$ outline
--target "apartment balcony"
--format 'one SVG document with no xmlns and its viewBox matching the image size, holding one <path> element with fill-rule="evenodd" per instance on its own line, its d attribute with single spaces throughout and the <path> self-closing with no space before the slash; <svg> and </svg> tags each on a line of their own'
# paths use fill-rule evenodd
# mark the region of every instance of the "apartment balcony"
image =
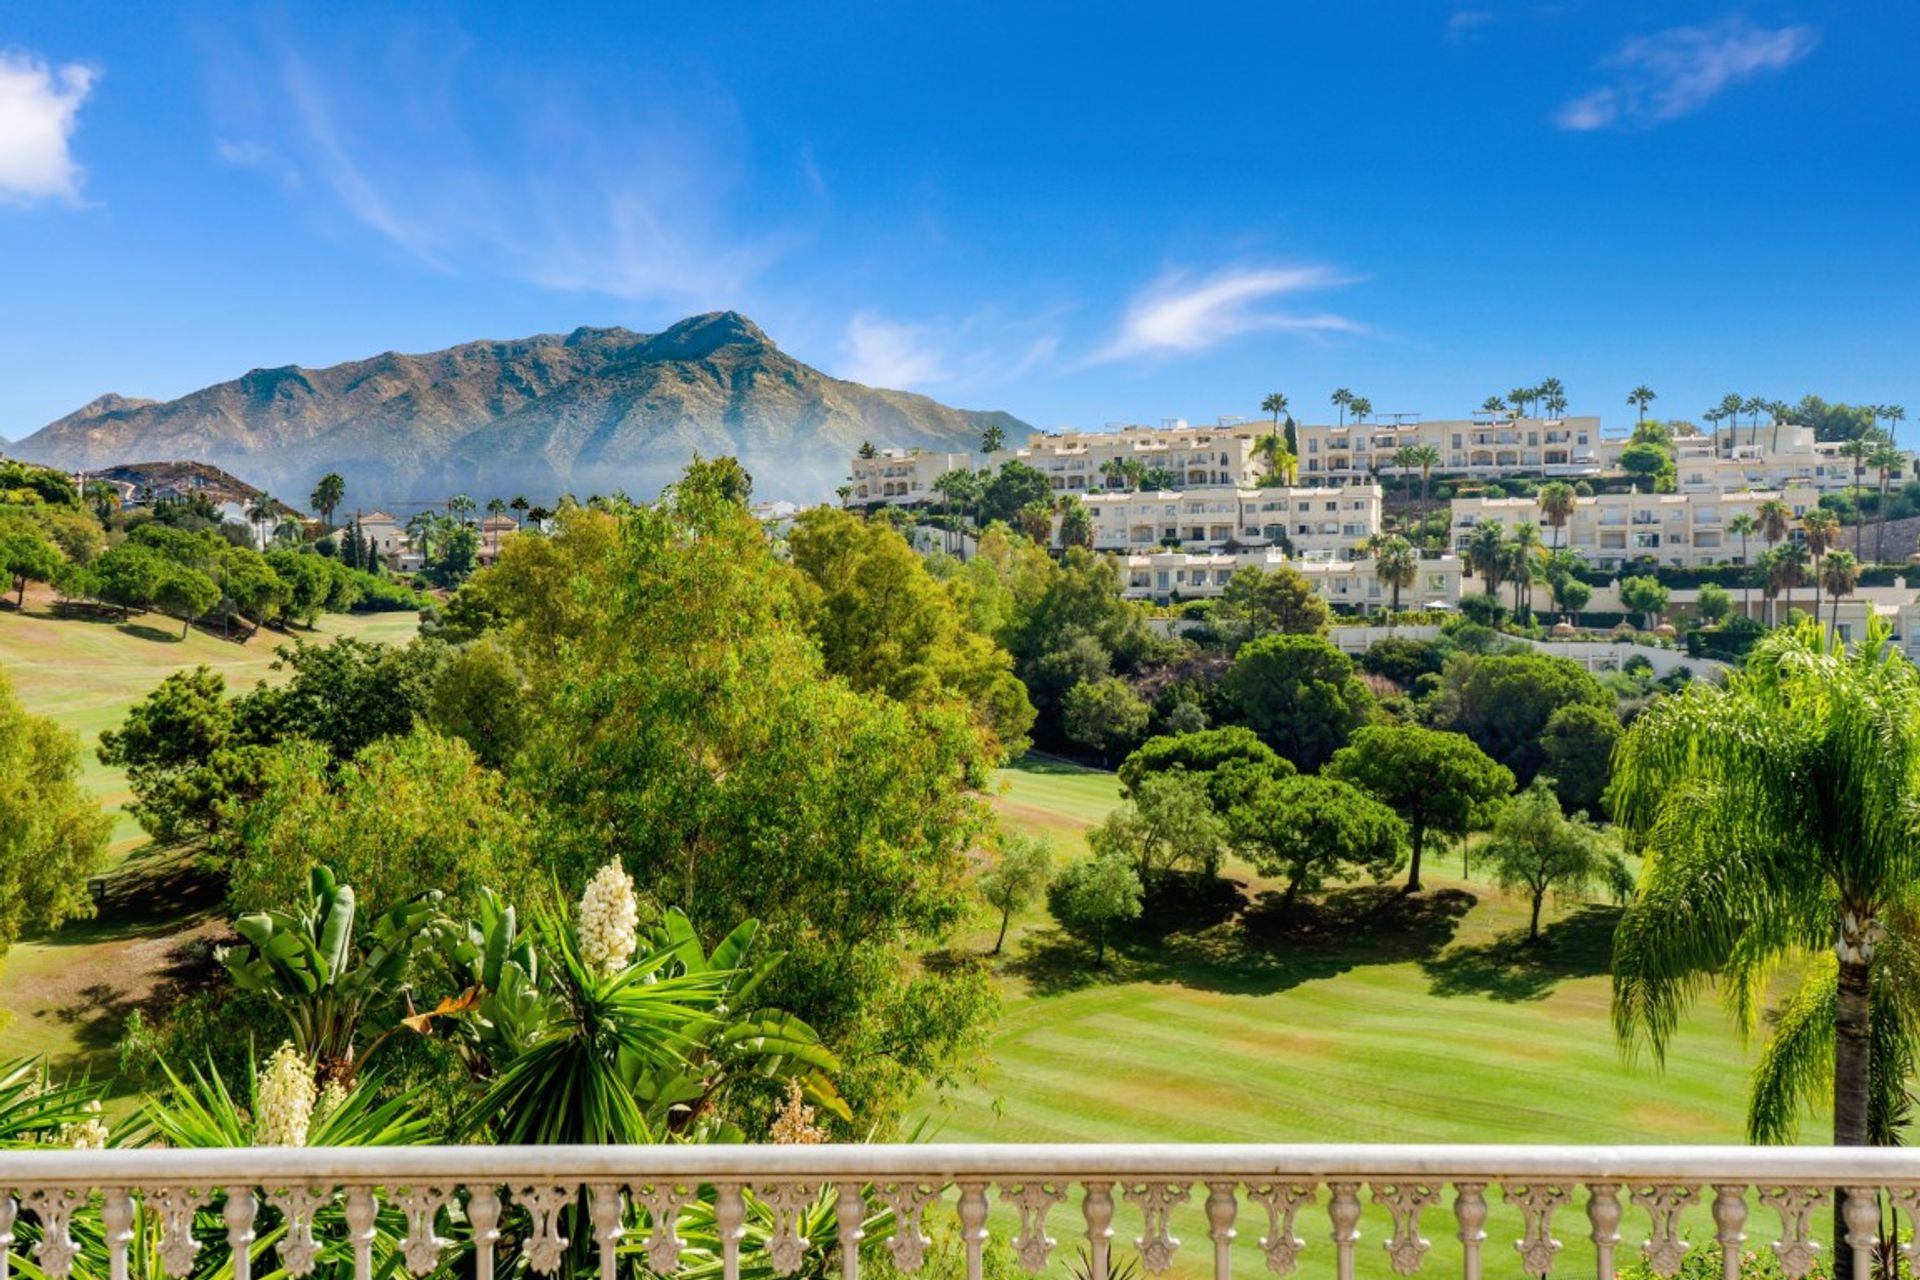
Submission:
<svg viewBox="0 0 1920 1280">
<path fill-rule="evenodd" d="M 1874 1276 L 1883 1230 L 1908 1265 L 1920 1260 L 1920 1156 L 1899 1148 L 1255 1145 L 935 1145 L 925 1144 L 171 1149 L 0 1153 L 0 1240 L 45 1276 L 148 1274 L 149 1256 L 178 1278 L 222 1262 L 234 1280 L 281 1271 L 298 1278 L 349 1260 L 355 1280 L 409 1274 L 585 1276 L 803 1274 L 857 1279 L 863 1266 L 886 1260 L 907 1274 L 922 1269 L 937 1216 L 951 1214 L 953 1246 L 969 1280 L 982 1277 L 987 1243 L 999 1235 L 1030 1273 L 1085 1255 L 1076 1273 L 1105 1280 L 1137 1264 L 1145 1273 L 1323 1275 L 1352 1280 L 1362 1248 L 1383 1249 L 1395 1274 L 1589 1274 L 1607 1280 L 1637 1254 L 1659 1275 L 1675 1275 L 1690 1254 L 1706 1254 L 1726 1276 L 1743 1275 L 1742 1254 L 1769 1247 L 1789 1279 L 1831 1269 L 1832 1219 L 1857 1277 Z"/>
</svg>

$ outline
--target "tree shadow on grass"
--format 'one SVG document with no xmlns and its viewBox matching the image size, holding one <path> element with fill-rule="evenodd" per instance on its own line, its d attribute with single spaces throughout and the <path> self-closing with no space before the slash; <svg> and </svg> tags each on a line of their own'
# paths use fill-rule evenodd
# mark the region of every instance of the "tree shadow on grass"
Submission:
<svg viewBox="0 0 1920 1280">
<path fill-rule="evenodd" d="M 1499 1001 L 1518 1002 L 1544 998 L 1562 980 L 1603 975 L 1609 972 L 1613 936 L 1623 912 L 1620 907 L 1589 904 L 1543 927 L 1538 942 L 1529 942 L 1524 930 L 1513 930 L 1488 943 L 1453 948 L 1422 961 L 1433 994 L 1441 996 L 1484 995 Z"/>
<path fill-rule="evenodd" d="M 1220 879 L 1215 885 L 1229 887 L 1240 909 L 1223 911 L 1224 893 L 1219 889 L 1200 892 L 1191 929 L 1137 926 L 1110 934 L 1105 966 L 1095 966 L 1093 945 L 1056 928 L 1027 935 L 1023 949 L 1006 967 L 1023 978 L 1036 996 L 1056 995 L 1100 985 L 1131 982 L 1163 982 L 1228 994 L 1266 995 L 1334 977 L 1361 966 L 1431 959 L 1450 943 L 1460 920 L 1478 901 L 1472 894 L 1455 888 L 1405 896 L 1395 885 L 1343 886 L 1283 908 L 1276 893 L 1262 893 L 1250 901 L 1239 883 Z"/>
<path fill-rule="evenodd" d="M 156 642 L 175 643 L 183 641 L 184 637 L 177 631 L 170 628 L 163 629 L 136 622 L 124 622 L 117 629 L 122 633 L 135 638 Z"/>
</svg>

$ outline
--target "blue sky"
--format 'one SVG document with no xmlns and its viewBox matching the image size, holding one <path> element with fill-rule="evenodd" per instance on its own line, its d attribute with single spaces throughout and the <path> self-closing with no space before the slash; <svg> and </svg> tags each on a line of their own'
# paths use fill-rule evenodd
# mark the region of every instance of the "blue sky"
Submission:
<svg viewBox="0 0 1920 1280">
<path fill-rule="evenodd" d="M 65 0 L 0 13 L 0 437 L 18 437 L 103 392 L 169 397 L 260 365 L 310 364 L 593 324 L 655 330 L 688 313 L 732 306 L 756 318 L 784 348 L 830 372 L 1014 413 L 1042 426 L 1251 412 L 1275 388 L 1316 419 L 1337 384 L 1367 395 L 1379 410 L 1458 415 L 1491 393 L 1557 375 L 1578 411 L 1624 420 L 1626 390 L 1650 381 L 1666 413 L 1696 413 L 1725 392 L 1920 404 L 1920 100 L 1911 63 L 1920 17 L 1907 3 L 1281 3 L 1232 5 L 484 5 L 134 5 Z"/>
</svg>

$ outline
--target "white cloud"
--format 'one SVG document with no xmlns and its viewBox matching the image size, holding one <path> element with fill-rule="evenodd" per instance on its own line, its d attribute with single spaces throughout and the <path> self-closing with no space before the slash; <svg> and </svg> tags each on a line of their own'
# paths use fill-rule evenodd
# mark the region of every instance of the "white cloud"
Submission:
<svg viewBox="0 0 1920 1280">
<path fill-rule="evenodd" d="M 1012 318 L 988 308 L 959 321 L 906 322 L 890 319 L 870 309 L 857 312 L 850 318 L 840 342 L 839 376 L 865 384 L 894 389 L 921 390 L 938 385 L 947 391 L 980 391 L 1003 384 L 1053 360 L 1058 353 L 1057 309 L 1024 318 Z"/>
<path fill-rule="evenodd" d="M 1266 331 L 1327 332 L 1361 330 L 1359 323 L 1327 312 L 1304 313 L 1272 310 L 1261 305 L 1296 294 L 1339 286 L 1353 281 L 1323 266 L 1298 267 L 1233 267 L 1196 280 L 1184 271 L 1169 270 L 1129 300 L 1116 337 L 1090 359 L 1094 364 L 1140 356 L 1195 352 L 1243 334 Z"/>
<path fill-rule="evenodd" d="M 1587 131 L 1615 126 L 1648 127 L 1693 113 L 1730 87 L 1765 72 L 1783 70 L 1805 57 L 1818 43 L 1818 33 L 1807 26 L 1757 27 L 1742 18 L 1734 17 L 1710 26 L 1676 27 L 1650 35 L 1631 37 L 1601 64 L 1611 82 L 1564 103 L 1555 120 L 1561 129 Z"/>
<path fill-rule="evenodd" d="M 77 124 L 77 115 L 98 77 L 97 70 L 79 63 L 54 67 L 35 55 L 0 50 L 0 203 L 27 204 L 47 198 L 79 203 L 82 170 L 72 157 L 70 143 Z"/>
</svg>

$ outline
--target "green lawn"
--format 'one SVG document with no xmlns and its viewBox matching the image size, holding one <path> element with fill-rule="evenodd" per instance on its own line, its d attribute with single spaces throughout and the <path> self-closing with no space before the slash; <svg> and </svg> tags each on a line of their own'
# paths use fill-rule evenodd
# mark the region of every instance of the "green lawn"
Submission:
<svg viewBox="0 0 1920 1280">
<path fill-rule="evenodd" d="M 196 630 L 182 640 L 178 624 L 155 614 L 121 621 L 54 617 L 47 596 L 29 591 L 25 613 L 0 609 L 0 668 L 25 706 L 79 733 L 83 741 L 83 782 L 118 816 L 102 911 L 94 920 L 72 922 L 52 936 L 18 943 L 0 962 L 0 1060 L 44 1052 L 58 1064 L 108 1072 L 124 1016 L 190 967 L 206 961 L 195 943 L 215 929 L 214 905 L 184 854 L 151 848 L 138 825 L 119 807 L 129 798 L 123 774 L 100 763 L 94 753 L 100 731 L 119 723 L 128 708 L 172 672 L 203 663 L 222 672 L 235 690 L 273 678 L 274 649 L 289 637 L 264 630 L 244 645 Z M 409 613 L 326 616 L 310 639 L 352 635 L 375 640 L 404 641 L 417 631 L 417 616 Z"/>
<path fill-rule="evenodd" d="M 1600 903 L 1552 905 L 1543 946 L 1525 946 L 1526 906 L 1481 880 L 1462 878 L 1457 857 L 1432 859 L 1426 892 L 1408 900 L 1389 887 L 1345 886 L 1316 909 L 1282 920 L 1249 867 L 1229 865 L 1235 900 L 1185 905 L 1169 933 L 1124 945 L 1104 973 L 1093 971 L 1090 951 L 1060 934 L 1042 911 L 1018 919 L 999 964 L 1006 1010 L 979 1080 L 923 1108 L 936 1141 L 1122 1142 L 1131 1141 L 1704 1143 L 1740 1141 L 1749 1053 L 1712 1002 L 1691 1016 L 1669 1051 L 1665 1072 L 1624 1062 L 1610 1031 L 1607 961 L 1616 909 Z M 1079 833 L 1118 799 L 1113 775 L 1031 759 L 1006 772 L 996 806 L 1010 824 L 1053 835 L 1064 859 L 1085 848 Z M 1385 1215 L 1369 1207 L 1361 1272 L 1384 1276 Z M 1578 1209 L 1559 1219 L 1567 1275 L 1588 1267 Z M 1202 1267 L 1205 1227 L 1196 1202 L 1181 1226 L 1187 1275 Z M 1427 1218 L 1437 1266 L 1457 1266 L 1446 1214 Z M 1515 1256 L 1490 1225 L 1489 1270 L 1511 1275 Z M 1318 1247 L 1326 1238 L 1325 1210 L 1315 1210 L 1298 1233 Z M 1240 1266 L 1255 1275 L 1263 1263 L 1251 1250 Z M 985 925 L 972 943 L 990 948 L 994 929 Z M 1712 1238 L 1703 1210 L 1694 1240 Z M 1756 1214 L 1756 1231 L 1771 1227 L 1770 1215 Z M 1258 1236 L 1243 1216 L 1242 1241 Z M 1248 903 L 1238 924 L 1223 918 Z"/>
</svg>

